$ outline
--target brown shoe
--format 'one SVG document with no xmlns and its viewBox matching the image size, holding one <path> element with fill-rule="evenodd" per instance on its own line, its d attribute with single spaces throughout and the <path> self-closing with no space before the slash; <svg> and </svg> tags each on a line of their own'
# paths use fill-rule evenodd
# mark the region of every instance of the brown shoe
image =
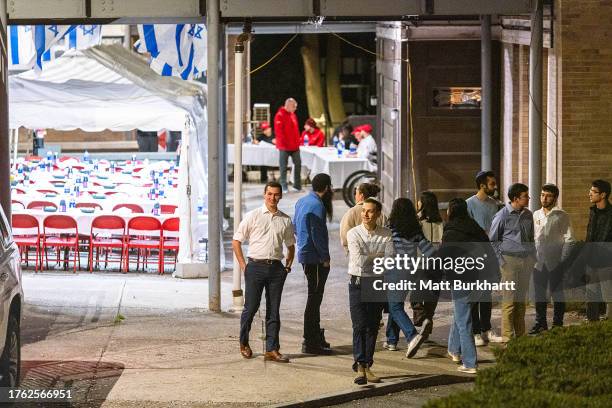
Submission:
<svg viewBox="0 0 612 408">
<path fill-rule="evenodd" d="M 252 358 L 253 354 L 253 353 L 249 345 L 248 344 L 246 345 L 240 344 L 240 353 L 244 358 L 248 359 Z"/>
<path fill-rule="evenodd" d="M 276 350 L 268 352 L 267 351 L 264 355 L 264 361 L 272 361 L 280 363 L 289 363 L 289 359 L 281 354 Z"/>
</svg>

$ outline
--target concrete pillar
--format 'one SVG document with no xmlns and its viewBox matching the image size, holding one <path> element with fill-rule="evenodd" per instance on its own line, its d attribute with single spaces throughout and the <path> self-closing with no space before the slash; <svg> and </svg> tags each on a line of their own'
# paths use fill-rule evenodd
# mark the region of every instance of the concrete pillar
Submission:
<svg viewBox="0 0 612 408">
<path fill-rule="evenodd" d="M 481 109 L 481 170 L 492 170 L 492 106 L 493 102 L 492 97 L 492 53 L 491 49 L 492 45 L 491 34 L 491 15 L 483 15 L 481 18 Z"/>
<path fill-rule="evenodd" d="M 206 5 L 206 17 L 208 34 L 207 41 L 208 50 L 207 61 L 207 74 L 208 94 L 207 103 L 208 125 L 208 237 L 209 263 L 209 310 L 216 312 L 221 311 L 220 287 L 220 277 L 221 267 L 220 263 L 221 245 L 221 219 L 220 198 L 221 190 L 220 185 L 223 181 L 220 176 L 219 147 L 219 102 L 220 98 L 219 75 L 219 34 L 220 30 L 219 15 L 219 0 L 207 0 Z"/>
<path fill-rule="evenodd" d="M 529 58 L 529 186 L 530 194 L 533 198 L 530 202 L 530 209 L 534 210 L 540 207 L 540 203 L 538 199 L 541 188 L 541 162 L 542 158 L 541 151 L 542 117 L 542 65 L 543 43 L 543 7 L 542 0 L 534 0 L 534 10 L 531 17 L 531 42 Z"/>
<path fill-rule="evenodd" d="M 237 230 L 242 218 L 242 143 L 244 116 L 243 113 L 243 81 L 244 77 L 243 72 L 244 42 L 241 34 L 236 42 L 234 52 L 234 142 L 234 185 L 233 208 L 233 217 L 234 231 Z M 244 300 L 241 285 L 242 272 L 237 259 L 234 255 L 233 270 L 233 307 L 235 311 L 239 311 L 243 309 L 243 304 Z"/>
<path fill-rule="evenodd" d="M 557 184 L 559 184 L 557 172 L 557 148 L 558 140 L 557 135 L 558 131 L 557 114 L 557 61 L 554 48 L 548 49 L 547 80 L 547 119 L 546 156 L 546 177 L 545 181 Z"/>
<path fill-rule="evenodd" d="M 4 47 L 0 47 L 0 122 L 0 203 L 9 222 L 11 218 L 11 203 L 10 180 L 10 142 L 8 124 L 8 109 L 7 82 L 6 84 L 8 66 L 7 65 L 7 49 Z M 0 2 L 0 34 L 2 37 L 2 44 L 7 44 L 7 18 L 5 2 Z"/>
</svg>

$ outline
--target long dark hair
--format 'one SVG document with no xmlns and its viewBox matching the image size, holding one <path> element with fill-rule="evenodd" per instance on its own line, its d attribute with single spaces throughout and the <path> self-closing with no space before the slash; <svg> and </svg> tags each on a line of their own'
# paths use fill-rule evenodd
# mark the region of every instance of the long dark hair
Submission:
<svg viewBox="0 0 612 408">
<path fill-rule="evenodd" d="M 416 209 L 412 201 L 407 198 L 398 198 L 393 202 L 391 212 L 388 221 L 388 225 L 391 229 L 399 234 L 403 238 L 408 239 L 419 233 L 422 233 L 422 229 L 417 217 Z"/>
<path fill-rule="evenodd" d="M 427 222 L 434 223 L 443 222 L 439 212 L 438 201 L 436 196 L 433 192 L 425 191 L 422 192 L 420 197 L 421 205 L 419 220 L 426 220 Z"/>
<path fill-rule="evenodd" d="M 462 198 L 454 198 L 449 201 L 448 214 L 449 221 L 460 218 L 468 218 L 470 217 L 468 212 L 467 205 L 466 201 Z"/>
</svg>

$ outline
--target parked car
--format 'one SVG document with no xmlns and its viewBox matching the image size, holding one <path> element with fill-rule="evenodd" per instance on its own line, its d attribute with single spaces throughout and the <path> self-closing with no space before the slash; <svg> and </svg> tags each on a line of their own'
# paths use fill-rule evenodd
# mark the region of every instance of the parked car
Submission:
<svg viewBox="0 0 612 408">
<path fill-rule="evenodd" d="M 22 281 L 19 250 L 12 237 L 10 226 L 1 207 L 0 208 L 0 315 L 1 319 L 0 326 L 0 349 L 2 353 L 0 357 L 0 387 L 18 387 L 20 378 L 21 359 L 20 324 L 23 299 Z"/>
</svg>

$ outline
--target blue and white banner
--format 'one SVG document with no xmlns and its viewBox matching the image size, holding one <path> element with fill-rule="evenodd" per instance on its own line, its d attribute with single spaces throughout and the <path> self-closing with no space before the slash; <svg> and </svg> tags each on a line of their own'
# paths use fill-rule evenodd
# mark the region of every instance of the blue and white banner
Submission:
<svg viewBox="0 0 612 408">
<path fill-rule="evenodd" d="M 12 25 L 8 27 L 8 47 L 9 69 L 28 69 L 32 67 L 36 53 L 34 45 L 33 32 L 32 26 L 18 26 Z"/>
<path fill-rule="evenodd" d="M 138 25 L 140 39 L 136 45 L 137 51 L 141 53 L 149 53 L 151 57 L 150 67 L 162 76 L 178 76 L 184 79 L 190 79 L 197 78 L 203 75 L 206 69 L 207 47 L 206 29 L 204 24 L 180 24 L 176 25 Z"/>
<path fill-rule="evenodd" d="M 67 34 L 66 43 L 68 49 L 84 49 L 101 44 L 101 25 L 78 25 Z"/>
<path fill-rule="evenodd" d="M 34 28 L 34 42 L 36 53 L 34 68 L 38 70 L 42 70 L 42 62 L 50 59 L 50 49 L 55 45 L 69 32 L 75 29 L 76 25 L 36 25 Z"/>
<path fill-rule="evenodd" d="M 42 70 L 44 61 L 50 61 L 53 57 L 53 50 L 60 46 L 60 41 L 64 38 L 63 49 L 84 49 L 101 43 L 101 25 L 51 25 L 17 26 L 10 25 L 8 31 L 9 55 L 9 69 L 29 69 L 33 67 L 37 70 Z"/>
</svg>

